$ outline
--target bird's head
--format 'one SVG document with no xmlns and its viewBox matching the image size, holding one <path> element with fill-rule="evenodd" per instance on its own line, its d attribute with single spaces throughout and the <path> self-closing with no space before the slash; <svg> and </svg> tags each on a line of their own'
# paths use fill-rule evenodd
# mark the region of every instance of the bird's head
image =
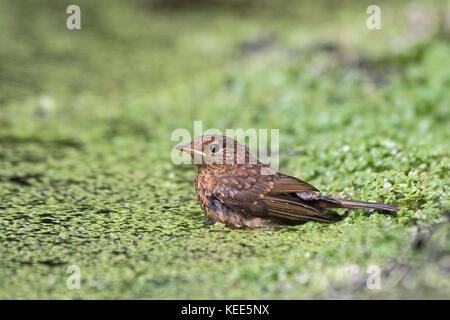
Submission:
<svg viewBox="0 0 450 320">
<path fill-rule="evenodd" d="M 240 165 L 252 163 L 256 164 L 257 160 L 253 157 L 251 155 L 247 147 L 228 137 L 220 135 L 205 135 L 194 138 L 188 145 L 180 145 L 176 147 L 177 149 L 190 154 L 193 158 L 195 163 L 199 168 L 216 170 L 222 168 L 227 168 L 230 166 Z"/>
</svg>

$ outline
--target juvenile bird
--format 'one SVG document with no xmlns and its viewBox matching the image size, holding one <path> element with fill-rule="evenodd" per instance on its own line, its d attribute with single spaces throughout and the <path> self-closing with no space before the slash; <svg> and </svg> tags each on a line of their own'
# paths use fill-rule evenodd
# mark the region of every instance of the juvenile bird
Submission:
<svg viewBox="0 0 450 320">
<path fill-rule="evenodd" d="M 298 224 L 310 221 L 332 223 L 341 220 L 341 216 L 327 209 L 342 208 L 359 209 L 364 208 L 388 211 L 397 211 L 399 207 L 385 204 L 338 199 L 321 195 L 317 189 L 308 183 L 297 178 L 279 173 L 252 157 L 247 147 L 228 137 L 217 135 L 205 135 L 194 138 L 189 145 L 180 145 L 175 148 L 190 154 L 198 168 L 198 172 L 195 183 L 196 192 L 200 206 L 207 216 L 215 222 L 220 222 L 232 228 L 247 229 L 253 229 L 269 227 L 280 227 Z"/>
</svg>

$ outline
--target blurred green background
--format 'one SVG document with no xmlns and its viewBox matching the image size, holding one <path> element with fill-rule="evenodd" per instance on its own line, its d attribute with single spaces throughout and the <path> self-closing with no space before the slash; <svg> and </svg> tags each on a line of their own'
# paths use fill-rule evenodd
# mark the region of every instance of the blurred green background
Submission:
<svg viewBox="0 0 450 320">
<path fill-rule="evenodd" d="M 450 225 L 446 212 L 449 202 L 449 175 L 450 9 L 447 1 L 258 1 L 243 0 L 191 1 L 58 1 L 2 0 L 0 6 L 0 299 L 186 299 L 415 298 L 450 298 Z M 280 230 L 240 231 L 207 223 L 194 194 L 195 166 L 173 164 L 169 154 L 178 141 L 171 141 L 171 133 L 178 128 L 193 129 L 193 120 L 202 120 L 204 128 L 280 129 L 280 171 L 309 181 L 325 194 L 400 205 L 401 211 L 391 216 L 368 211 L 344 211 L 345 219 L 334 225 L 310 223 Z M 66 29 L 66 8 L 73 3 L 81 7 L 81 30 Z M 381 8 L 381 30 L 367 30 L 367 5 L 376 4 Z M 69 265 L 81 268 L 81 289 L 68 289 Z M 369 289 L 366 284 L 372 264 L 380 268 L 380 289 Z"/>
</svg>

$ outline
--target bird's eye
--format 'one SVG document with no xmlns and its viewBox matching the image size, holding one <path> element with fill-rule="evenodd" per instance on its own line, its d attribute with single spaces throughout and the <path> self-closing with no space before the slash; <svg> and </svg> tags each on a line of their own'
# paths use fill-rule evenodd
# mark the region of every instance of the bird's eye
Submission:
<svg viewBox="0 0 450 320">
<path fill-rule="evenodd" d="M 217 144 L 211 144 L 209 148 L 210 148 L 211 153 L 216 153 L 220 151 L 220 146 Z"/>
</svg>

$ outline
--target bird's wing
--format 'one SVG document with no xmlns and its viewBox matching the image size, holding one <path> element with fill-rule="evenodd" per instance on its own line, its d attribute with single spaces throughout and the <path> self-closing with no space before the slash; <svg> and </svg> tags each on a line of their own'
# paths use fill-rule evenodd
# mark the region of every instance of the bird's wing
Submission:
<svg viewBox="0 0 450 320">
<path fill-rule="evenodd" d="M 272 175 L 262 175 L 251 170 L 246 170 L 246 176 L 241 176 L 231 175 L 227 177 L 221 177 L 214 187 L 213 196 L 227 207 L 232 209 L 239 213 L 262 217 L 270 217 L 300 221 L 320 221 L 327 222 L 336 221 L 329 216 L 318 209 L 308 205 L 300 199 L 289 195 L 289 193 L 304 191 L 317 191 L 317 189 L 302 180 L 280 174 Z"/>
<path fill-rule="evenodd" d="M 340 216 L 328 213 L 304 203 L 303 201 L 297 198 L 283 195 L 277 195 L 273 196 L 267 196 L 261 200 L 266 213 L 270 216 L 295 221 L 309 221 L 330 222 L 334 222 L 340 220 Z"/>
<path fill-rule="evenodd" d="M 318 192 L 318 189 L 306 182 L 297 178 L 277 173 L 273 175 L 261 175 L 261 167 L 257 166 L 254 166 L 238 172 L 233 172 L 228 176 L 223 176 L 216 180 L 216 184 L 214 188 L 214 193 L 223 195 L 225 197 L 231 196 L 239 198 L 242 200 L 252 200 L 259 199 L 267 195 L 271 195 L 286 194 L 300 192 Z"/>
</svg>

